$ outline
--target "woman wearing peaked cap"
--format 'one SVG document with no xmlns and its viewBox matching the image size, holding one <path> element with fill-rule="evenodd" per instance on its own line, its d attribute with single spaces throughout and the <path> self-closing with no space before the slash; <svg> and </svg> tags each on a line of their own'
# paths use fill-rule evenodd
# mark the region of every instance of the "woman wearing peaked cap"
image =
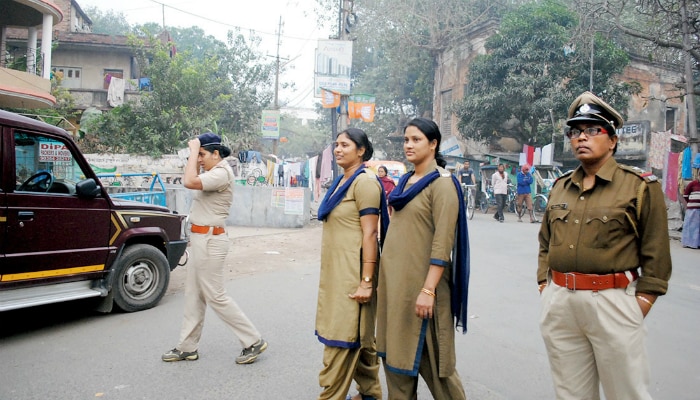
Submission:
<svg viewBox="0 0 700 400">
<path fill-rule="evenodd" d="M 557 399 L 600 399 L 599 388 L 601 384 L 607 400 L 651 400 L 648 389 L 650 377 L 644 320 L 658 296 L 666 294 L 671 273 L 671 262 L 665 202 L 659 182 L 654 177 L 617 163 L 613 157 L 619 140 L 616 132 L 623 124 L 622 117 L 612 107 L 590 92 L 585 92 L 571 104 L 567 122 L 571 148 L 580 165 L 572 172 L 556 181 L 552 189 L 539 234 L 539 252 L 537 276 L 542 305 L 540 327 L 548 354 Z"/>
<path fill-rule="evenodd" d="M 221 143 L 221 137 L 208 131 L 189 141 L 190 156 L 185 167 L 183 182 L 185 187 L 195 191 L 189 216 L 192 224 L 190 242 L 191 257 L 188 263 L 185 290 L 185 307 L 179 342 L 175 348 L 162 355 L 162 361 L 198 360 L 198 346 L 201 336 L 207 304 L 231 328 L 244 349 L 235 360 L 237 364 L 250 364 L 268 347 L 267 343 L 233 299 L 227 295 L 223 282 L 223 267 L 230 245 L 230 240 L 225 229 L 225 225 L 233 198 L 233 173 L 225 158 L 231 154 L 230 149 Z"/>
</svg>

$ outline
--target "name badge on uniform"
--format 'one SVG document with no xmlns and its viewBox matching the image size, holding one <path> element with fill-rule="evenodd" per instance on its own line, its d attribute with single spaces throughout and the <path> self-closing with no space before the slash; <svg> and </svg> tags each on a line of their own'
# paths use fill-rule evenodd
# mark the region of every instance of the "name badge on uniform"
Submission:
<svg viewBox="0 0 700 400">
<path fill-rule="evenodd" d="M 562 203 L 558 204 L 554 204 L 550 206 L 550 209 L 553 210 L 564 210 L 568 209 L 568 203 Z"/>
</svg>

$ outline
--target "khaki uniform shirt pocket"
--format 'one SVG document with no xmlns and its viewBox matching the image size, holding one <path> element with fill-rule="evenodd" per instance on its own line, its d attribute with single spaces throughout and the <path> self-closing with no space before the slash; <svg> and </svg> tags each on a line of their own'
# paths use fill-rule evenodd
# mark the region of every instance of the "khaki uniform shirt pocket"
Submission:
<svg viewBox="0 0 700 400">
<path fill-rule="evenodd" d="M 547 222 L 551 228 L 550 241 L 550 246 L 558 246 L 562 244 L 566 235 L 567 229 L 568 217 L 571 210 L 550 210 L 548 214 L 550 219 Z"/>
<path fill-rule="evenodd" d="M 605 208 L 596 208 L 587 212 L 585 220 L 585 224 L 582 238 L 584 246 L 592 248 L 608 248 L 625 236 L 629 234 L 631 227 L 624 208 Z"/>
</svg>

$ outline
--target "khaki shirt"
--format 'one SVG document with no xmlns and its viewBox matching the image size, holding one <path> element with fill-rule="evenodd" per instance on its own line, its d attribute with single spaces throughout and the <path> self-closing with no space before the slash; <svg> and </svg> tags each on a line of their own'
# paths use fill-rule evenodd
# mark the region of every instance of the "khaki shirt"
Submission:
<svg viewBox="0 0 700 400">
<path fill-rule="evenodd" d="M 593 188 L 584 191 L 582 185 L 584 173 L 580 165 L 574 172 L 559 179 L 552 188 L 539 235 L 539 250 L 537 282 L 546 281 L 549 268 L 561 272 L 573 272 L 597 274 L 620 272 L 641 267 L 641 276 L 637 285 L 637 292 L 661 295 L 666 293 L 671 272 L 671 261 L 666 207 L 660 183 L 653 177 L 643 177 L 630 168 L 619 164 L 611 157 L 596 174 L 596 182 Z M 638 197 L 643 201 L 638 215 Z M 638 194 L 643 182 L 646 187 Z"/>
<path fill-rule="evenodd" d="M 190 221 L 194 224 L 208 226 L 225 226 L 233 199 L 233 173 L 227 161 L 223 160 L 209 170 L 199 175 L 203 188 L 204 189 L 195 191 L 190 211 Z"/>
</svg>

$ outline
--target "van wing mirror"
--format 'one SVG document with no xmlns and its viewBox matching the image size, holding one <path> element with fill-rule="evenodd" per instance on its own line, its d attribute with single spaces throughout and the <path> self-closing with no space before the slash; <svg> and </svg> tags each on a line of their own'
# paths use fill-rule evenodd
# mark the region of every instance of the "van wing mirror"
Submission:
<svg viewBox="0 0 700 400">
<path fill-rule="evenodd" d="M 101 192 L 100 188 L 92 177 L 81 181 L 76 184 L 76 193 L 79 198 L 87 198 L 91 199 L 97 197 Z"/>
</svg>

